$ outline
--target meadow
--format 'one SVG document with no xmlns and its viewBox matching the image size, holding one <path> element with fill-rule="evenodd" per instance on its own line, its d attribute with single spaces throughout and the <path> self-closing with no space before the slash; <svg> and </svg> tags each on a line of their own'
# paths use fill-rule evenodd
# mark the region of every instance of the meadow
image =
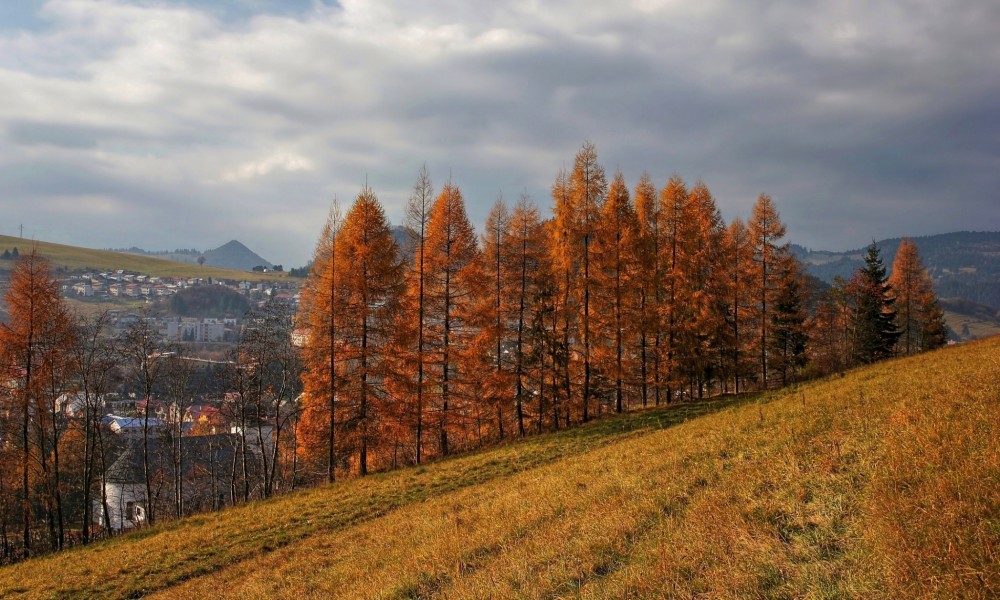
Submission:
<svg viewBox="0 0 1000 600">
<path fill-rule="evenodd" d="M 329 598 L 563 598 L 752 597 L 761 598 L 990 598 L 1000 593 L 1000 369 L 1000 337 L 887 362 L 782 390 L 638 411 L 575 428 L 419 466 L 301 491 L 283 497 L 151 527 L 137 533 L 0 569 L 0 597 Z"/>
</svg>

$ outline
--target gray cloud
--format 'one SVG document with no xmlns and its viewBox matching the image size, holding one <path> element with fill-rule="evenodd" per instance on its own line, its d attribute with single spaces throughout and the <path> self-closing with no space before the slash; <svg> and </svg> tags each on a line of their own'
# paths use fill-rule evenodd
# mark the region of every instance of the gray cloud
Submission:
<svg viewBox="0 0 1000 600">
<path fill-rule="evenodd" d="M 1000 187 L 1000 83 L 992 68 L 1000 59 L 1000 6 L 969 0 L 918 3 L 884 2 L 805 3 L 635 1 L 630 5 L 599 3 L 553 6 L 527 2 L 413 4 L 397 1 L 182 3 L 52 0 L 34 15 L 19 15 L 20 29 L 0 29 L 0 128 L 0 199 L 7 222 L 60 236 L 56 241 L 102 246 L 209 247 L 236 237 L 272 261 L 295 265 L 307 261 L 332 197 L 349 202 L 367 178 L 397 222 L 417 171 L 426 162 L 438 187 L 450 177 L 463 188 L 472 218 L 481 223 L 498 192 L 513 200 L 525 189 L 544 207 L 557 169 L 570 162 L 584 139 L 594 141 L 609 173 L 620 166 L 632 185 L 645 169 L 661 185 L 672 172 L 708 183 L 727 218 L 746 216 L 760 191 L 772 193 L 795 241 L 835 249 L 858 246 L 873 238 L 961 229 L 1000 229 L 996 192 Z"/>
</svg>

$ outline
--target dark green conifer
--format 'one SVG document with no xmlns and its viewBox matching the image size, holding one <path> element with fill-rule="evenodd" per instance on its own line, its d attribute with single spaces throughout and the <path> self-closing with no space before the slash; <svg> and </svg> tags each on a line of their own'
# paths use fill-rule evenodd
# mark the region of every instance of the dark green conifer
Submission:
<svg viewBox="0 0 1000 600">
<path fill-rule="evenodd" d="M 780 374 L 782 386 L 787 385 L 797 370 L 802 368 L 807 363 L 806 348 L 808 338 L 805 328 L 806 314 L 803 289 L 800 279 L 800 267 L 793 256 L 785 256 L 779 268 L 780 278 L 771 318 L 772 335 L 770 342 L 771 363 Z"/>
<path fill-rule="evenodd" d="M 895 321 L 896 315 L 892 286 L 887 283 L 888 279 L 878 246 L 873 241 L 865 257 L 865 266 L 856 272 L 849 285 L 850 294 L 853 298 L 853 324 L 852 357 L 855 362 L 865 364 L 891 357 L 900 334 Z"/>
</svg>

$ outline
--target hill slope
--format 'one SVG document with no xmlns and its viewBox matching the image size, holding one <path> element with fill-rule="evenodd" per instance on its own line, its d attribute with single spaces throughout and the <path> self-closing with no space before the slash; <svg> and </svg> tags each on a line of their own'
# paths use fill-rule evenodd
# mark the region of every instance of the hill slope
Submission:
<svg viewBox="0 0 1000 600">
<path fill-rule="evenodd" d="M 259 280 L 280 278 L 284 274 L 260 273 L 250 273 L 208 266 L 204 266 L 121 252 L 91 249 L 0 235 L 0 252 L 17 248 L 20 253 L 28 252 L 34 244 L 39 253 L 50 261 L 54 268 L 70 270 L 91 270 L 104 271 L 121 269 L 153 276 L 168 277 L 194 277 L 239 280 Z M 0 270 L 6 270 L 13 267 L 13 261 L 0 261 Z"/>
<path fill-rule="evenodd" d="M 662 597 L 666 596 L 763 597 L 995 597 L 1000 591 L 1000 447 L 1000 337 L 880 365 L 773 394 L 647 411 L 428 465 L 310 490 L 266 502 L 171 523 L 86 548 L 0 569 L 0 596 L 197 597 Z"/>
<path fill-rule="evenodd" d="M 1000 335 L 1000 310 L 990 307 L 974 303 L 963 298 L 940 298 L 939 302 L 944 312 L 946 323 L 958 340 L 964 341 Z"/>
</svg>

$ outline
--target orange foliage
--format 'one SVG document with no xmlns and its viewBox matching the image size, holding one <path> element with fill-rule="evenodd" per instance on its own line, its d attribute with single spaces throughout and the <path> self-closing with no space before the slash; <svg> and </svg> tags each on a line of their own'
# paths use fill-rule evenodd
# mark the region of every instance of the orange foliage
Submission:
<svg viewBox="0 0 1000 600">
<path fill-rule="evenodd" d="M 901 335 L 897 345 L 898 352 L 908 355 L 942 346 L 946 340 L 946 329 L 943 317 L 943 312 L 937 301 L 930 275 L 923 266 L 919 256 L 917 246 L 908 238 L 904 238 L 901 242 L 892 266 L 892 273 L 888 281 L 896 295 L 895 307 L 897 311 L 896 320 Z"/>
</svg>

